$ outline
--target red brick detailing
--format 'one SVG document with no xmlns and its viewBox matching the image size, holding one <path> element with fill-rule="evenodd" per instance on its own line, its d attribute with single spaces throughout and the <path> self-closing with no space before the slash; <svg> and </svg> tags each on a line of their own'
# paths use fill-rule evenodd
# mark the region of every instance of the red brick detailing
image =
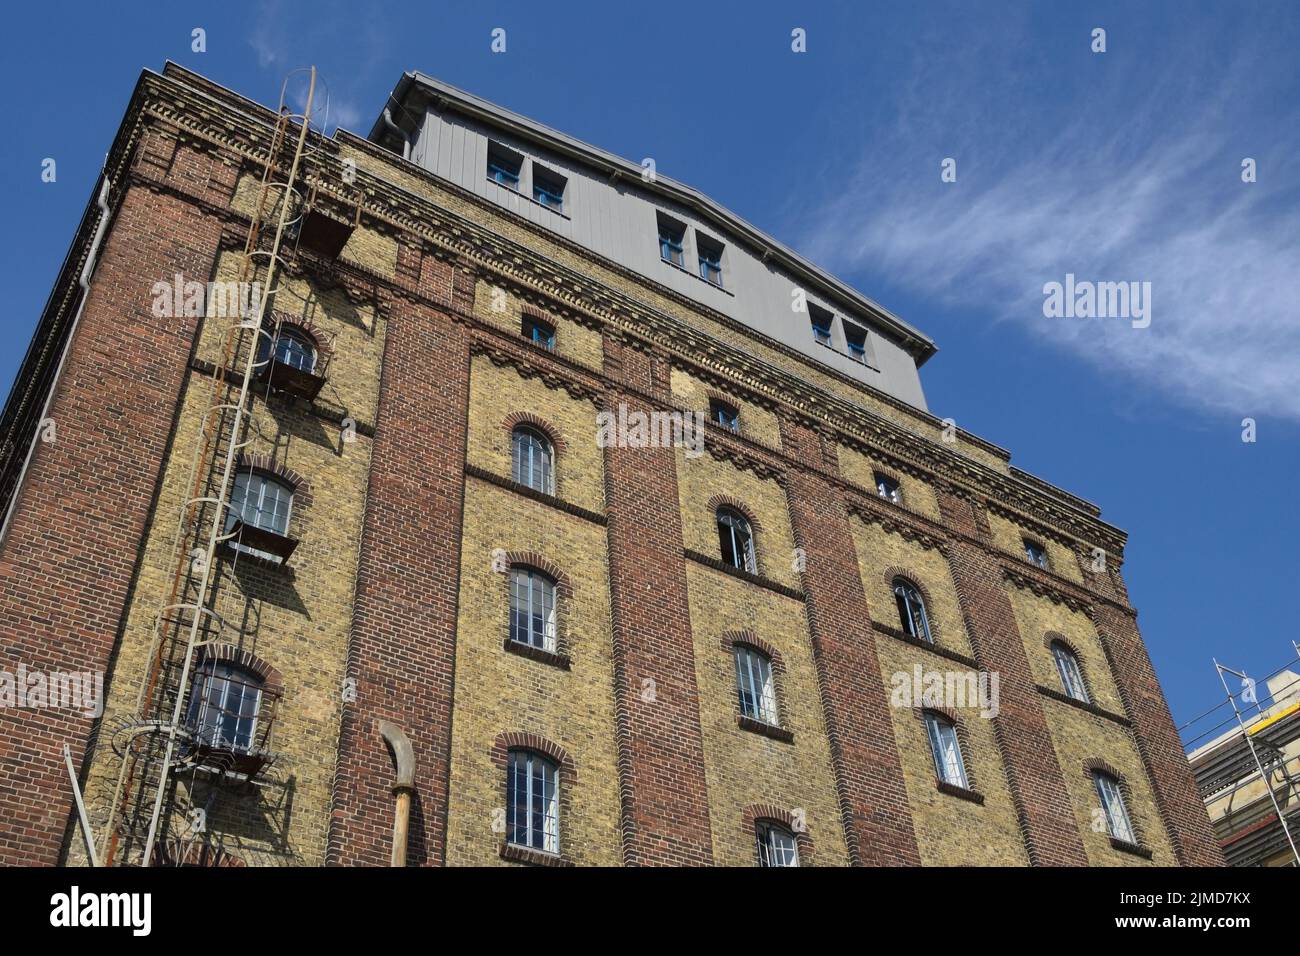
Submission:
<svg viewBox="0 0 1300 956">
<path fill-rule="evenodd" d="M 758 862 L 757 823 L 768 822 L 780 825 L 794 835 L 798 850 L 799 861 L 801 865 L 813 865 L 815 854 L 815 847 L 810 830 L 804 821 L 797 821 L 791 811 L 773 804 L 753 804 L 744 808 L 742 815 L 742 825 L 754 840 L 755 861 Z"/>
<path fill-rule="evenodd" d="M 762 530 L 761 524 L 754 516 L 752 509 L 735 497 L 725 494 L 716 494 L 710 498 L 707 504 L 707 510 L 713 515 L 721 508 L 728 508 L 739 513 L 750 525 L 752 533 L 756 537 Z M 755 541 L 755 552 L 758 550 L 757 541 Z"/>
<path fill-rule="evenodd" d="M 780 652 L 772 645 L 750 631 L 728 631 L 722 635 L 721 645 L 724 651 L 732 652 L 736 645 L 748 646 L 760 652 L 770 660 L 774 672 L 778 674 L 784 673 L 785 665 Z"/>
<path fill-rule="evenodd" d="M 847 511 L 837 489 L 816 473 L 796 469 L 788 479 L 789 506 L 796 545 L 804 549 L 807 564 L 802 575 L 811 638 L 849 856 L 854 865 L 919 865 L 920 861 L 885 688 L 875 650 L 875 643 Z M 794 460 L 818 461 L 819 438 L 814 432 L 783 417 L 781 426 L 782 446 Z"/>
<path fill-rule="evenodd" d="M 199 649 L 196 667 L 212 662 L 227 663 L 250 671 L 261 679 L 263 691 L 278 696 L 283 692 L 283 680 L 280 672 L 268 663 L 250 652 L 231 644 L 222 643 Z"/>
<path fill-rule="evenodd" d="M 530 412 L 512 412 L 502 422 L 502 426 L 505 431 L 512 434 L 515 428 L 521 424 L 529 426 L 543 433 L 551 443 L 554 451 L 557 455 L 563 452 L 567 446 L 566 441 L 556 427 L 544 419 Z"/>
<path fill-rule="evenodd" d="M 303 476 L 267 455 L 255 454 L 240 456 L 238 471 L 255 471 L 262 472 L 282 480 L 292 488 L 296 497 L 300 493 L 309 493 L 309 486 Z"/>
<path fill-rule="evenodd" d="M 712 863 L 712 845 L 692 633 L 691 634 L 674 450 L 670 448 L 605 448 L 612 630 L 614 650 L 615 704 L 624 860 L 628 865 L 706 865 Z M 646 391 L 650 386 L 649 357 L 606 340 L 607 368 L 617 368 L 629 386 Z M 620 402 L 626 402 L 631 410 L 652 411 L 633 395 L 611 390 L 604 398 L 603 409 L 615 414 Z M 646 681 L 653 681 L 653 696 L 648 695 Z"/>
<path fill-rule="evenodd" d="M 953 540 L 947 551 L 970 641 L 980 668 L 1000 673 L 1000 712 L 992 722 L 1030 860 L 1034 865 L 1088 865 L 1061 767 L 1058 762 L 998 560 L 967 540 Z M 936 489 L 942 512 L 951 523 L 979 526 L 978 513 L 969 502 L 943 489 Z"/>
<path fill-rule="evenodd" d="M 555 582 L 557 591 L 564 597 L 572 598 L 572 586 L 569 578 L 559 567 L 545 557 L 535 552 L 524 552 L 512 551 L 506 553 L 505 560 L 509 567 L 530 567 L 548 576 Z"/>
<path fill-rule="evenodd" d="M 153 283 L 178 273 L 204 282 L 212 275 L 221 231 L 220 223 L 175 197 L 133 186 L 127 191 L 109 233 L 50 413 L 57 426 L 57 441 L 37 445 L 7 536 L 0 550 L 0 667 L 11 671 L 21 664 L 45 671 L 107 671 L 117 640 L 143 534 L 152 513 L 197 322 L 189 317 L 158 319 L 151 314 Z M 73 804 L 61 747 L 68 742 L 78 766 L 84 758 L 93 721 L 76 712 L 4 709 L 0 711 L 0 865 L 54 865 L 58 860 Z M 168 159 L 169 166 L 189 166 L 188 155 Z"/>
<path fill-rule="evenodd" d="M 404 729 L 414 746 L 417 768 L 408 847 L 409 865 L 441 865 L 444 857 L 451 718 L 468 398 L 469 350 L 464 328 L 435 310 L 398 299 L 389 316 L 348 661 L 348 675 L 356 680 L 356 702 L 345 703 L 326 862 L 347 865 L 388 865 L 392 829 L 391 760 L 375 724 L 386 718 Z M 422 279 L 450 299 L 452 277 L 444 263 L 440 281 L 434 283 L 425 257 Z"/>
<path fill-rule="evenodd" d="M 551 760 L 560 768 L 562 782 L 572 782 L 576 777 L 576 769 L 571 759 L 563 747 L 537 734 L 525 732 L 506 732 L 500 734 L 495 738 L 491 753 L 491 758 L 494 765 L 504 771 L 508 764 L 508 755 L 511 750 L 522 749 L 539 753 Z"/>
<path fill-rule="evenodd" d="M 1132 723 L 1136 744 L 1153 787 L 1154 796 L 1180 864 L 1196 866 L 1223 866 L 1225 859 L 1214 837 L 1206 810 L 1201 801 L 1182 746 L 1147 651 L 1131 614 L 1111 604 L 1100 602 L 1094 607 L 1092 615 L 1127 714 Z"/>
</svg>

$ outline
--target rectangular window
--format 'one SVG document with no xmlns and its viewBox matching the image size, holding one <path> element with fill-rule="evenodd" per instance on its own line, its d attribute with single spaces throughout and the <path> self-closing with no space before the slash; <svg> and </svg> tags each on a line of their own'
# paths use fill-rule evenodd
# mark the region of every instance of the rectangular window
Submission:
<svg viewBox="0 0 1300 956">
<path fill-rule="evenodd" d="M 849 355 L 853 360 L 867 365 L 867 334 L 866 330 L 845 321 L 844 330 Z"/>
<path fill-rule="evenodd" d="M 759 862 L 760 867 L 798 867 L 799 863 L 796 839 L 790 831 L 771 823 L 760 822 L 756 826 Z"/>
<path fill-rule="evenodd" d="M 721 426 L 733 432 L 739 432 L 738 409 L 718 399 L 710 399 L 710 416 L 712 420 Z"/>
<path fill-rule="evenodd" d="M 507 780 L 506 827 L 509 843 L 551 853 L 559 853 L 559 791 L 558 768 L 551 762 L 534 753 L 526 751 L 511 751 Z"/>
<path fill-rule="evenodd" d="M 564 198 L 567 184 L 567 180 L 559 174 L 540 166 L 535 161 L 532 166 L 533 198 L 541 204 L 558 212 L 564 212 Z"/>
<path fill-rule="evenodd" d="M 900 503 L 900 489 L 897 481 L 883 474 L 876 473 L 874 477 L 879 496 L 895 504 Z"/>
<path fill-rule="evenodd" d="M 833 317 L 831 313 L 815 305 L 809 304 L 811 325 L 815 341 L 820 344 L 830 346 L 832 341 L 832 327 Z"/>
<path fill-rule="evenodd" d="M 1028 539 L 1024 539 L 1024 546 L 1027 559 L 1033 564 L 1043 569 L 1048 569 L 1048 558 L 1046 550 L 1043 546 Z"/>
<path fill-rule="evenodd" d="M 536 316 L 524 315 L 522 322 L 522 334 L 534 344 L 549 350 L 554 350 L 555 344 L 555 331 L 553 326 Z"/>
<path fill-rule="evenodd" d="M 658 234 L 661 257 L 664 261 L 683 268 L 685 260 L 684 253 L 685 226 L 660 213 L 658 217 Z"/>
<path fill-rule="evenodd" d="M 722 266 L 723 248 L 722 244 L 703 236 L 699 235 L 697 230 L 697 242 L 699 261 L 699 273 L 700 277 L 711 284 L 722 287 Z"/>
<path fill-rule="evenodd" d="M 518 191 L 523 163 L 523 156 L 495 142 L 490 142 L 488 150 L 487 169 L 488 178 L 508 188 Z"/>
</svg>

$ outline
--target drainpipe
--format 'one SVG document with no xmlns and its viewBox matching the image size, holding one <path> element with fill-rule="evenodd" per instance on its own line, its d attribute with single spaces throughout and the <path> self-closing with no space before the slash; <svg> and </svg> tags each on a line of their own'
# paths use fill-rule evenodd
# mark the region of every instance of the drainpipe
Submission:
<svg viewBox="0 0 1300 956">
<path fill-rule="evenodd" d="M 403 158 L 409 160 L 411 151 L 411 143 L 409 135 L 393 120 L 391 108 L 385 107 L 382 114 L 382 118 L 385 124 L 389 129 L 400 137 L 403 143 Z"/>
<path fill-rule="evenodd" d="M 382 737 L 391 749 L 395 763 L 395 775 L 392 788 L 395 799 L 395 813 L 392 846 L 391 867 L 405 867 L 406 861 L 411 797 L 414 791 L 415 760 L 412 746 L 406 734 L 396 725 L 386 720 L 380 720 L 377 725 Z"/>
<path fill-rule="evenodd" d="M 34 433 L 28 448 L 24 463 L 14 487 L 10 502 L 0 529 L 0 543 L 4 540 L 14 514 L 24 480 L 30 466 L 35 449 L 40 440 L 39 434 L 43 422 L 47 420 L 88 296 L 89 283 L 96 266 L 101 242 L 108 227 L 110 215 L 109 200 L 109 178 L 102 174 L 97 202 L 100 210 L 100 217 L 79 280 L 81 295 L 77 310 L 74 316 Z"/>
</svg>

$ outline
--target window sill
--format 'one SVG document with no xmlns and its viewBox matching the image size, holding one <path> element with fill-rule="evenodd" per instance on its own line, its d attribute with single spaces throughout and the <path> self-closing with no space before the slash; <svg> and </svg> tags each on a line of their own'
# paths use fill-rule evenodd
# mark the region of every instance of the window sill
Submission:
<svg viewBox="0 0 1300 956">
<path fill-rule="evenodd" d="M 547 210 L 557 216 L 571 222 L 571 216 L 564 212 L 547 205 L 525 194 L 521 189 L 509 186 L 499 182 L 490 176 L 485 176 L 486 181 L 510 192 L 533 205 Z"/>
<path fill-rule="evenodd" d="M 880 368 L 864 360 L 860 360 L 847 353 L 836 348 L 832 342 L 824 342 L 814 336 L 814 344 L 827 349 L 837 355 L 845 358 L 854 364 L 874 372 L 880 372 Z"/>
<path fill-rule="evenodd" d="M 503 645 L 505 650 L 510 653 L 565 670 L 571 670 L 571 658 L 566 654 L 539 648 L 505 637 Z"/>
<path fill-rule="evenodd" d="M 659 258 L 661 262 L 707 286 L 734 298 L 734 293 L 729 290 L 726 286 L 706 279 L 682 265 L 662 257 Z"/>
<path fill-rule="evenodd" d="M 943 781 L 937 780 L 936 785 L 939 792 L 980 805 L 984 804 L 985 798 L 981 793 Z"/>
<path fill-rule="evenodd" d="M 1053 688 L 1042 685 L 1035 685 L 1038 692 L 1045 696 L 1077 708 L 1101 718 L 1111 721 L 1125 727 L 1130 726 L 1130 721 L 1123 716 L 1104 709 L 1093 703 L 1079 700 Z"/>
<path fill-rule="evenodd" d="M 1149 860 L 1153 858 L 1153 851 L 1149 848 L 1120 839 L 1113 836 L 1109 838 L 1111 846 L 1116 850 L 1143 858 Z"/>
<path fill-rule="evenodd" d="M 466 475 L 482 480 L 572 515 L 599 525 L 606 525 L 605 515 L 591 511 L 547 493 L 541 492 L 508 478 L 499 475 L 481 467 L 467 463 L 464 470 Z"/>
<path fill-rule="evenodd" d="M 934 643 L 912 636 L 900 629 L 874 620 L 872 624 L 873 629 L 909 645 L 931 652 L 939 656 L 973 669 L 978 669 L 978 663 L 972 658 Z"/>
<path fill-rule="evenodd" d="M 513 844 L 507 841 L 502 843 L 499 852 L 500 859 L 536 866 L 555 867 L 569 867 L 573 864 L 558 854 Z"/>
<path fill-rule="evenodd" d="M 736 717 L 738 728 L 786 743 L 793 743 L 794 736 L 791 731 L 739 713 Z"/>
<path fill-rule="evenodd" d="M 684 556 L 688 559 L 715 569 L 731 576 L 759 586 L 799 601 L 805 600 L 804 594 L 800 591 L 754 573 L 739 569 L 720 560 L 690 549 L 684 549 Z"/>
</svg>

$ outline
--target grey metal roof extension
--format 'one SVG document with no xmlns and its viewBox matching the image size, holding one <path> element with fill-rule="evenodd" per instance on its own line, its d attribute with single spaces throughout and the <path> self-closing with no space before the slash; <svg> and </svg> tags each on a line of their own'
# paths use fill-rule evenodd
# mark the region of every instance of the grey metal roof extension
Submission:
<svg viewBox="0 0 1300 956">
<path fill-rule="evenodd" d="M 615 179 L 624 178 L 637 181 L 640 187 L 688 208 L 749 244 L 765 258 L 773 259 L 796 279 L 849 306 L 898 338 L 912 353 L 919 367 L 938 350 L 932 339 L 856 289 L 834 277 L 793 250 L 693 188 L 659 174 L 650 182 L 643 181 L 641 165 L 576 139 L 423 73 L 413 71 L 404 73 L 390 96 L 390 103 L 399 106 L 407 116 L 416 117 L 424 102 L 450 109 L 531 142 Z M 372 142 L 391 145 L 391 133 L 381 114 L 375 121 L 368 137 Z"/>
</svg>

